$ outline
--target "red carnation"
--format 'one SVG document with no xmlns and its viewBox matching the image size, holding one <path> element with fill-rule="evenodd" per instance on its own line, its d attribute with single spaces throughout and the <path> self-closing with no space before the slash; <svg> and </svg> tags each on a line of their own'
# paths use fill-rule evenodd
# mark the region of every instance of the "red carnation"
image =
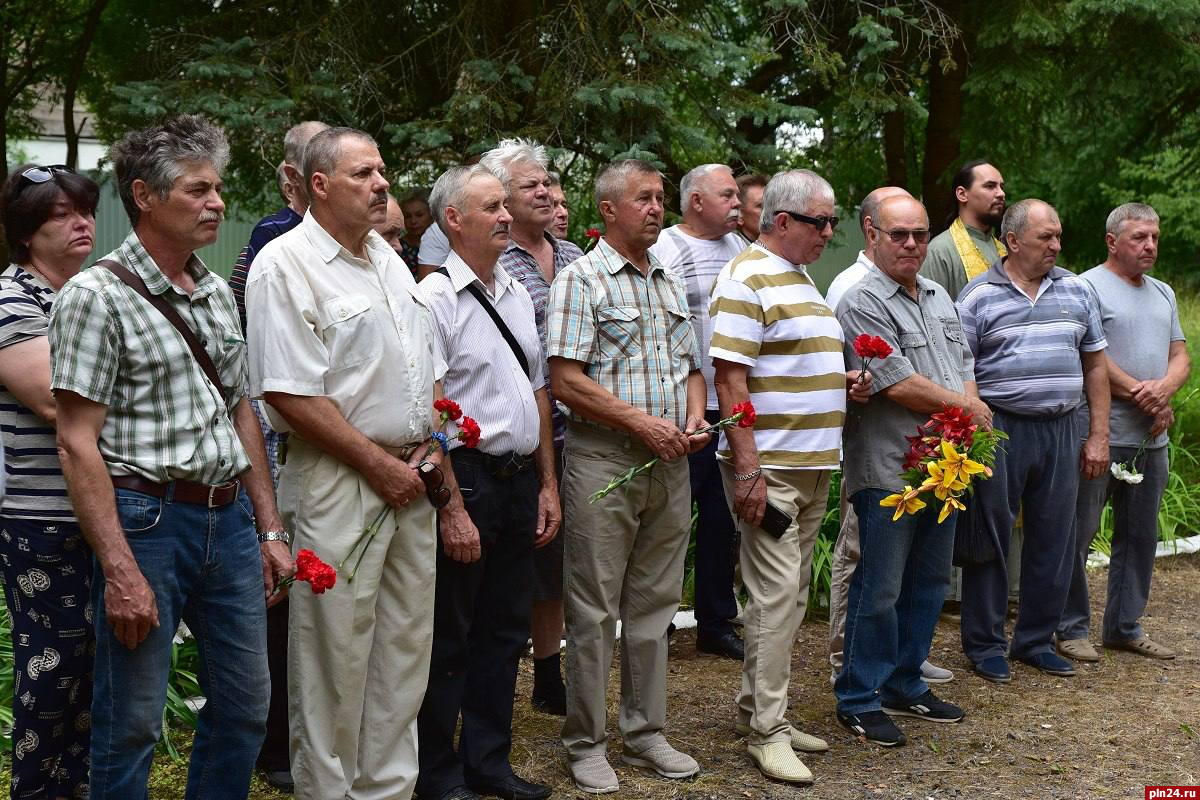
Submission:
<svg viewBox="0 0 1200 800">
<path fill-rule="evenodd" d="M 887 358 L 893 351 L 890 345 L 883 338 L 863 333 L 854 339 L 853 346 L 856 354 L 862 359 L 877 358 Z"/>
<path fill-rule="evenodd" d="M 741 414 L 742 415 L 738 422 L 738 426 L 744 428 L 752 428 L 756 420 L 756 412 L 750 400 L 733 405 L 732 409 L 733 415 Z"/>
<path fill-rule="evenodd" d="M 314 594 L 321 594 L 336 584 L 336 570 L 331 566 L 321 561 L 311 549 L 301 549 L 296 555 L 296 571 L 294 575 L 281 582 L 279 588 L 289 585 L 295 582 L 304 582 L 309 583 Z"/>
<path fill-rule="evenodd" d="M 435 401 L 434 406 L 435 410 L 446 415 L 446 418 L 450 420 L 458 420 L 462 414 L 460 406 L 454 401 L 447 398 L 443 398 Z"/>
<path fill-rule="evenodd" d="M 585 234 L 587 238 L 594 240 L 600 239 L 602 235 L 599 229 L 595 227 L 591 227 L 586 230 Z"/>
<path fill-rule="evenodd" d="M 478 445 L 481 435 L 481 431 L 479 426 L 474 419 L 468 416 L 464 416 L 460 423 L 460 430 L 458 437 L 463 443 L 463 445 L 469 448 L 474 448 Z"/>
</svg>

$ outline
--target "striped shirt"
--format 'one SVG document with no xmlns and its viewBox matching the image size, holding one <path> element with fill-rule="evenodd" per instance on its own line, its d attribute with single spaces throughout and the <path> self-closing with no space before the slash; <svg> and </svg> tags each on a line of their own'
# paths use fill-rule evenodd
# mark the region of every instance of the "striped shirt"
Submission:
<svg viewBox="0 0 1200 800">
<path fill-rule="evenodd" d="M 620 400 L 652 416 L 661 417 L 684 430 L 687 416 L 687 383 L 689 372 L 699 369 L 699 349 L 687 310 L 686 291 L 682 281 L 648 254 L 650 269 L 645 275 L 601 238 L 595 248 L 562 271 L 551 286 L 547 326 L 547 355 L 583 362 L 584 374 Z M 588 418 L 569 410 L 569 419 L 583 421 Z"/>
<path fill-rule="evenodd" d="M 514 452 L 527 456 L 535 450 L 540 438 L 540 416 L 534 392 L 545 385 L 544 359 L 534 319 L 534 305 L 522 284 L 510 277 L 498 263 L 493 271 L 494 295 L 453 249 L 443 265 L 449 275 L 434 273 L 421 282 L 420 290 L 427 300 L 436 337 L 448 367 L 442 381 L 443 395 L 459 403 L 465 415 L 473 417 L 481 427 L 480 451 L 498 456 Z M 525 373 L 491 317 L 467 288 L 472 282 L 480 288 L 521 347 L 532 374 Z M 449 436 L 458 433 L 453 421 L 446 428 Z"/>
<path fill-rule="evenodd" d="M 983 274 L 969 282 L 963 290 L 958 305 L 964 333 L 975 359 L 975 376 L 981 398 L 991 406 L 1015 414 L 1036 417 L 1058 416 L 1079 406 L 1083 395 L 1083 375 L 1080 353 L 1100 351 L 1107 347 L 1099 304 L 1091 285 L 1067 270 L 1056 266 L 1045 276 L 1033 301 L 1014 285 L 1004 269 L 1004 259 L 999 259 Z"/>
<path fill-rule="evenodd" d="M 240 400 L 247 378 L 246 346 L 233 297 L 227 283 L 211 273 L 194 254 L 186 266 L 196 285 L 190 296 L 166 278 L 144 248 L 134 231 L 108 257 L 141 276 L 152 294 L 163 296 L 186 321 L 211 357 L 230 396 L 222 399 L 193 357 L 182 335 L 164 316 L 106 268 L 88 268 L 68 281 L 60 292 L 51 312 L 49 335 L 52 357 L 52 389 L 71 391 L 108 408 L 98 445 L 111 474 L 135 474 L 160 483 L 176 478 L 214 485 L 227 481 L 249 468 L 251 464 L 228 414 Z"/>
<path fill-rule="evenodd" d="M 0 429 L 3 435 L 7 489 L 3 499 L 2 512 L 5 517 L 71 522 L 75 519 L 58 458 L 54 428 L 18 400 L 6 386 L 0 386 Z M 40 275 L 12 264 L 0 274 L 0 349 L 47 335 L 50 312 L 56 292 Z"/>
<path fill-rule="evenodd" d="M 688 304 L 692 317 L 693 328 L 701 351 L 701 369 L 707 388 L 706 409 L 717 410 L 718 406 L 714 380 L 715 374 L 709 354 L 709 348 L 712 332 L 709 308 L 713 287 L 718 275 L 727 264 L 747 247 L 745 240 L 737 234 L 732 232 L 714 240 L 701 239 L 686 234 L 676 225 L 664 230 L 650 252 L 667 268 L 683 279 L 686 287 Z"/>
<path fill-rule="evenodd" d="M 239 254 L 228 281 L 238 308 L 243 331 L 246 329 L 245 292 L 249 272 L 257 255 L 267 243 L 290 230 L 300 223 L 302 216 L 287 206 L 261 219 L 252 230 L 249 241 Z"/>
<path fill-rule="evenodd" d="M 546 280 L 535 257 L 512 240 L 497 261 L 506 273 L 520 282 L 528 292 L 534 306 L 534 316 L 544 357 L 546 349 L 546 315 L 551 283 Z M 553 250 L 554 276 L 572 262 L 583 256 L 582 250 L 572 242 L 558 239 L 549 234 L 544 233 Z M 565 440 L 566 419 L 554 401 L 551 393 L 551 403 L 555 444 L 560 444 Z M 544 366 L 544 375 L 549 376 L 548 366 Z"/>
<path fill-rule="evenodd" d="M 710 312 L 713 323 L 711 357 L 748 366 L 747 387 L 758 418 L 753 430 L 761 467 L 780 468 L 838 468 L 842 426 L 846 411 L 846 382 L 841 327 L 802 265 L 793 265 L 756 242 L 722 268 L 713 290 Z M 723 460 L 733 459 L 726 434 L 722 431 L 716 456 Z"/>
</svg>

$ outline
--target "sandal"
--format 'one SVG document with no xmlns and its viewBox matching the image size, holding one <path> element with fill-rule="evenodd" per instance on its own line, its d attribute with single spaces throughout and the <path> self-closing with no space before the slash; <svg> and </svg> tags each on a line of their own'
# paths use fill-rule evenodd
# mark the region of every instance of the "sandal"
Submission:
<svg viewBox="0 0 1200 800">
<path fill-rule="evenodd" d="M 1064 640 L 1059 638 L 1056 642 L 1056 648 L 1059 654 L 1073 660 L 1084 662 L 1098 662 L 1100 657 L 1090 642 L 1085 638 Z"/>
<path fill-rule="evenodd" d="M 1165 660 L 1174 659 L 1177 654 L 1169 648 L 1156 642 L 1143 635 L 1136 639 L 1118 642 L 1106 641 L 1103 646 L 1107 649 L 1116 649 L 1129 651 L 1146 657 Z"/>
</svg>

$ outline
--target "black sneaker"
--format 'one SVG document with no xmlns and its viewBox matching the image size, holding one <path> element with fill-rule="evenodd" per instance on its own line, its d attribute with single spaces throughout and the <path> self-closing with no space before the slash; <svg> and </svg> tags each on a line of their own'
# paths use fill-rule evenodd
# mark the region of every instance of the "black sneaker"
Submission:
<svg viewBox="0 0 1200 800">
<path fill-rule="evenodd" d="M 902 732 L 883 711 L 868 711 L 857 715 L 837 713 L 838 722 L 857 736 L 865 737 L 867 741 L 887 747 L 906 744 L 906 737 Z"/>
<path fill-rule="evenodd" d="M 892 707 L 884 704 L 883 711 L 890 716 L 902 716 L 916 718 L 938 723 L 956 723 L 961 721 L 965 715 L 964 711 L 957 706 L 941 700 L 934 695 L 932 691 L 928 691 L 910 703 Z"/>
</svg>

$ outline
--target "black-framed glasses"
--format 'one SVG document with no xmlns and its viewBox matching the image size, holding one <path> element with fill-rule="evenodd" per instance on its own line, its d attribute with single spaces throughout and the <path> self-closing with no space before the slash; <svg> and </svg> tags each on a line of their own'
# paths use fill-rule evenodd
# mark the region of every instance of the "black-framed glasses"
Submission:
<svg viewBox="0 0 1200 800">
<path fill-rule="evenodd" d="M 837 227 L 840 219 L 836 216 L 828 216 L 824 215 L 815 217 L 791 211 L 781 210 L 781 212 L 786 214 L 796 221 L 807 223 L 815 227 L 818 232 L 823 231 L 827 225 L 833 230 Z"/>
<path fill-rule="evenodd" d="M 902 229 L 886 230 L 872 224 L 873 228 L 887 235 L 894 244 L 902 245 L 907 242 L 910 235 L 917 244 L 924 244 L 928 242 L 930 238 L 930 232 L 928 229 L 906 230 Z"/>
<path fill-rule="evenodd" d="M 418 473 L 426 487 L 426 493 L 435 509 L 441 509 L 450 501 L 450 490 L 444 484 L 444 475 L 438 466 L 427 461 L 422 461 L 418 466 Z"/>
<path fill-rule="evenodd" d="M 41 184 L 50 181 L 56 173 L 74 174 L 74 171 L 65 165 L 36 166 L 28 168 L 21 173 L 22 179 L 34 184 Z"/>
</svg>

